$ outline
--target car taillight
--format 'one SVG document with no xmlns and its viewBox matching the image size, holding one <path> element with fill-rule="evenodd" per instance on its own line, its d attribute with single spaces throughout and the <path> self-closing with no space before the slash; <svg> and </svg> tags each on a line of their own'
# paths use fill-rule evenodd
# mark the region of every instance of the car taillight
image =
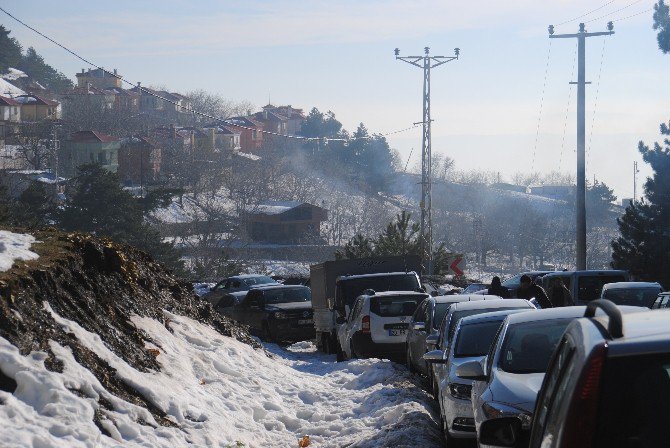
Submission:
<svg viewBox="0 0 670 448">
<path fill-rule="evenodd" d="M 607 351 L 607 346 L 603 344 L 595 347 L 588 360 L 585 368 L 578 381 L 576 389 L 571 401 L 564 435 L 561 446 L 565 448 L 586 448 L 592 446 L 597 428 L 597 416 L 601 375 Z"/>
<path fill-rule="evenodd" d="M 370 331 L 370 316 L 368 315 L 362 317 L 362 332 L 367 333 L 371 332 Z"/>
</svg>

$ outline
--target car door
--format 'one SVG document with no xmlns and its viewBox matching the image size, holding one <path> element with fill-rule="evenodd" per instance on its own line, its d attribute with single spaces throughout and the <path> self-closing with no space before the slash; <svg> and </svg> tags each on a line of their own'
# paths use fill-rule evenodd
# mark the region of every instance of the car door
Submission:
<svg viewBox="0 0 670 448">
<path fill-rule="evenodd" d="M 247 315 L 247 323 L 251 328 L 261 331 L 263 322 L 266 316 L 264 296 L 264 291 L 260 290 L 251 290 L 247 295 L 249 299 L 249 305 L 246 311 Z"/>
<path fill-rule="evenodd" d="M 361 313 L 363 298 L 359 297 L 353 305 L 345 323 L 342 338 L 340 338 L 340 344 L 349 359 L 354 355 L 351 352 L 351 339 L 357 328 L 357 322 Z"/>
<path fill-rule="evenodd" d="M 417 323 L 424 322 L 425 326 L 425 315 L 429 300 L 424 300 L 415 311 L 409 326 L 407 339 L 408 349 L 411 359 L 411 361 L 414 366 L 418 366 L 420 362 L 420 357 L 424 355 L 420 350 L 420 340 L 422 336 L 422 330 L 414 330 L 414 324 Z M 423 332 L 424 336 L 425 332 Z"/>
</svg>

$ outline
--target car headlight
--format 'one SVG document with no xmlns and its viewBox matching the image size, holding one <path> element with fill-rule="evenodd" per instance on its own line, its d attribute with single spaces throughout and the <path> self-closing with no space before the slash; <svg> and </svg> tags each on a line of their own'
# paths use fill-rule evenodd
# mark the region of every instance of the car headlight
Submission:
<svg viewBox="0 0 670 448">
<path fill-rule="evenodd" d="M 455 383 L 449 383 L 448 387 L 451 395 L 456 398 L 466 400 L 470 400 L 471 398 L 472 387 L 471 385 Z"/>
<path fill-rule="evenodd" d="M 290 317 L 287 313 L 281 312 L 275 312 L 273 315 L 274 318 L 279 319 L 287 319 Z"/>
<path fill-rule="evenodd" d="M 482 405 L 482 409 L 487 420 L 511 417 L 518 418 L 523 429 L 529 429 L 532 422 L 532 416 L 525 410 L 506 404 L 494 402 L 487 402 Z"/>
</svg>

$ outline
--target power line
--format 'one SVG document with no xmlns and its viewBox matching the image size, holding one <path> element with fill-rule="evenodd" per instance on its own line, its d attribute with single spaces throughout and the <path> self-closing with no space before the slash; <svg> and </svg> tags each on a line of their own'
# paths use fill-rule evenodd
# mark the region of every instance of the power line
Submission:
<svg viewBox="0 0 670 448">
<path fill-rule="evenodd" d="M 64 50 L 83 62 L 95 68 L 100 70 L 104 73 L 117 78 L 124 83 L 138 89 L 140 95 L 147 94 L 177 107 L 195 115 L 243 129 L 260 132 L 263 134 L 295 139 L 305 141 L 323 141 L 326 143 L 329 141 L 346 141 L 366 139 L 373 139 L 376 137 L 384 137 L 407 131 L 419 126 L 415 125 L 406 128 L 382 134 L 374 134 L 369 136 L 342 138 L 310 137 L 280 133 L 253 128 L 237 123 L 232 119 L 225 119 L 213 116 L 207 113 L 187 108 L 174 101 L 160 95 L 153 90 L 141 87 L 141 83 L 134 83 L 122 78 L 121 76 L 113 73 L 94 63 L 62 44 L 36 29 L 7 11 L 0 6 L 0 10 L 8 16 L 27 28 Z"/>
<path fill-rule="evenodd" d="M 612 16 L 612 15 L 627 9 L 636 4 L 640 3 L 642 0 L 635 0 L 627 5 L 614 11 L 608 13 L 593 19 L 584 22 L 584 23 L 588 23 Z"/>
<path fill-rule="evenodd" d="M 577 20 L 581 18 L 585 17 L 604 8 L 613 3 L 614 3 L 615 0 L 611 0 L 603 5 L 590 11 L 586 13 L 569 20 L 559 23 L 555 26 L 560 26 Z"/>
</svg>

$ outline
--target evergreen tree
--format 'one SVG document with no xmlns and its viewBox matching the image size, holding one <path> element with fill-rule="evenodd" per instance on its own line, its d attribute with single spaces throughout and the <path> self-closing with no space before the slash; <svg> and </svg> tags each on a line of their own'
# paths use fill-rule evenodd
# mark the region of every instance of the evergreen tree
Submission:
<svg viewBox="0 0 670 448">
<path fill-rule="evenodd" d="M 401 213 L 397 215 L 395 221 L 389 223 L 384 231 L 378 237 L 375 241 L 375 247 L 377 255 L 393 255 L 418 254 L 420 250 L 420 228 L 419 224 L 411 221 L 411 214 L 403 210 Z"/>
<path fill-rule="evenodd" d="M 171 244 L 163 242 L 159 233 L 148 225 L 144 219 L 144 214 L 151 209 L 146 209 L 147 201 L 136 198 L 121 188 L 118 176 L 103 169 L 99 164 L 81 166 L 69 193 L 69 200 L 59 216 L 61 225 L 65 230 L 87 232 L 103 237 L 109 237 L 117 241 L 129 244 L 149 253 L 172 269 L 181 269 L 181 264 L 178 255 Z M 161 202 L 151 200 L 151 204 L 157 205 Z"/>
<path fill-rule="evenodd" d="M 620 235 L 613 243 L 612 266 L 616 268 L 627 269 L 630 273 L 643 280 L 660 281 L 666 288 L 670 286 L 670 231 L 670 166 L 670 139 L 666 138 L 663 144 L 655 143 L 652 149 L 640 141 L 639 148 L 645 162 L 651 166 L 653 174 L 644 184 L 645 195 L 648 202 L 641 202 L 628 206 L 624 215 L 618 221 Z M 661 133 L 666 136 L 670 136 L 670 129 L 667 125 L 661 124 Z"/>
<path fill-rule="evenodd" d="M 41 55 L 39 55 L 33 47 L 29 47 L 25 54 L 20 61 L 17 67 L 31 77 L 48 89 L 55 92 L 61 93 L 73 87 L 72 81 L 63 74 L 46 63 Z"/>
<path fill-rule="evenodd" d="M 336 259 L 354 259 L 371 257 L 375 254 L 372 241 L 368 238 L 360 234 L 356 234 L 343 248 L 344 249 L 336 251 Z"/>
<path fill-rule="evenodd" d="M 10 31 L 0 24 L 0 73 L 6 73 L 10 67 L 17 68 L 22 60 L 22 47 L 15 38 L 9 37 Z"/>
<path fill-rule="evenodd" d="M 657 39 L 660 50 L 664 53 L 670 53 L 670 8 L 663 0 L 659 0 L 658 4 L 654 4 L 653 25 L 653 29 L 658 30 Z"/>
<path fill-rule="evenodd" d="M 51 224 L 55 218 L 56 206 L 52 200 L 43 183 L 34 180 L 21 194 L 18 199 L 15 208 L 15 214 L 17 223 L 22 226 L 31 227 L 38 227 Z"/>
</svg>

